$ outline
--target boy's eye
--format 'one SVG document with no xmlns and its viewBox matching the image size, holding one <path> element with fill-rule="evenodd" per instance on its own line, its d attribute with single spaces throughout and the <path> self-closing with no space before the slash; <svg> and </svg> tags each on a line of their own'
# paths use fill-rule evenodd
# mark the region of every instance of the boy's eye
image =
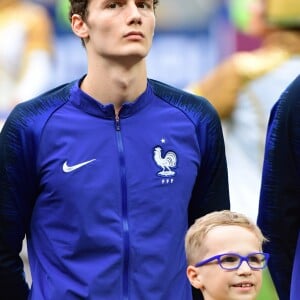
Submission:
<svg viewBox="0 0 300 300">
<path fill-rule="evenodd" d="M 221 261 L 224 263 L 233 263 L 239 260 L 239 258 L 235 256 L 225 255 L 227 256 L 222 257 Z"/>
<path fill-rule="evenodd" d="M 262 258 L 254 255 L 250 256 L 249 257 L 249 262 L 253 263 L 257 263 L 258 264 L 262 262 L 264 260 Z"/>
</svg>

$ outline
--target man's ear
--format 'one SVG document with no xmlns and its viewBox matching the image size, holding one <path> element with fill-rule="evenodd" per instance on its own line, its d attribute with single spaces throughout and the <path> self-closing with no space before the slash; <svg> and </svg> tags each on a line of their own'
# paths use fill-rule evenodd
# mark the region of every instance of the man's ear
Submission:
<svg viewBox="0 0 300 300">
<path fill-rule="evenodd" d="M 73 14 L 72 17 L 71 22 L 71 26 L 74 33 L 76 35 L 80 38 L 83 39 L 88 38 L 89 34 L 88 32 L 88 28 L 86 24 L 83 20 L 81 16 L 78 14 Z"/>
<path fill-rule="evenodd" d="M 199 274 L 199 272 L 197 268 L 191 265 L 188 265 L 186 273 L 188 278 L 191 284 L 194 288 L 202 290 L 203 286 L 201 278 L 202 278 L 201 274 Z"/>
</svg>

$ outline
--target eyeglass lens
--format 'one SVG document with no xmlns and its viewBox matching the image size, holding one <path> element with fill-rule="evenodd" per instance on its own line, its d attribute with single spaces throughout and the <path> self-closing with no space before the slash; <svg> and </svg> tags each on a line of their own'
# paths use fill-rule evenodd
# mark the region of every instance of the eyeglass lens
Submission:
<svg viewBox="0 0 300 300">
<path fill-rule="evenodd" d="M 262 253 L 258 253 L 254 254 L 251 254 L 244 258 L 238 255 L 232 254 L 225 254 L 221 256 L 220 257 L 219 261 L 221 266 L 225 269 L 233 269 L 237 268 L 241 265 L 243 260 L 246 260 L 249 266 L 254 269 L 260 269 L 265 267 L 266 263 L 266 258 L 264 254 Z"/>
</svg>

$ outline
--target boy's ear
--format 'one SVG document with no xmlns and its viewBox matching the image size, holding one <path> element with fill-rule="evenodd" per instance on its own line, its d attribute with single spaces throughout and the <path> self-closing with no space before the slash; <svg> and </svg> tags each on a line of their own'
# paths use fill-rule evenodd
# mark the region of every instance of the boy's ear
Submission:
<svg viewBox="0 0 300 300">
<path fill-rule="evenodd" d="M 89 37 L 88 28 L 86 24 L 83 20 L 81 16 L 78 14 L 73 14 L 72 17 L 71 22 L 71 26 L 74 33 L 76 35 L 80 38 L 83 39 Z"/>
<path fill-rule="evenodd" d="M 186 273 L 188 278 L 191 284 L 194 288 L 202 290 L 203 286 L 202 281 L 202 276 L 199 272 L 198 268 L 195 267 L 191 265 L 188 265 Z"/>
</svg>

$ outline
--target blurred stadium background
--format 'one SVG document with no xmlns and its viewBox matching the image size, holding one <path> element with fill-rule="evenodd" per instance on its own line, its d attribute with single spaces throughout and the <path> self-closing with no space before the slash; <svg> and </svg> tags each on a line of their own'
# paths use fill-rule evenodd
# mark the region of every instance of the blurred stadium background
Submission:
<svg viewBox="0 0 300 300">
<path fill-rule="evenodd" d="M 181 0 L 161 0 L 157 10 L 157 26 L 152 49 L 147 60 L 149 76 L 176 86 L 180 88 L 184 88 L 189 83 L 199 78 L 220 61 L 220 59 L 236 50 L 237 44 L 235 31 L 228 18 L 228 12 L 226 0 L 189 0 L 185 2 Z M 85 73 L 85 63 L 86 59 L 84 51 L 79 40 L 71 33 L 67 17 L 68 11 L 68 0 L 35 0 L 35 2 L 42 4 L 47 8 L 52 18 L 55 31 L 55 73 L 53 85 L 60 84 L 74 79 Z"/>
</svg>

